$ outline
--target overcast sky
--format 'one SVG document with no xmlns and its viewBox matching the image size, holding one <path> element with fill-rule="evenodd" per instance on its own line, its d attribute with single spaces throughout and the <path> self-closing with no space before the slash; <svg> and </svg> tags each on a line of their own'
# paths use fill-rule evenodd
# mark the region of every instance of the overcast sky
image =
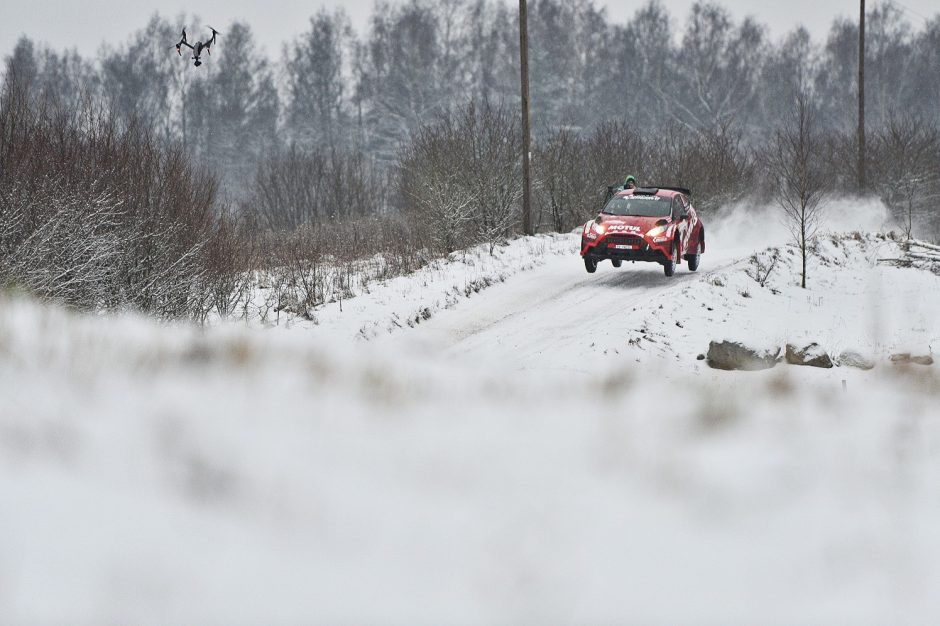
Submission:
<svg viewBox="0 0 940 626">
<path fill-rule="evenodd" d="M 52 44 L 55 48 L 76 47 L 85 55 L 96 52 L 102 40 L 123 41 L 133 31 L 144 25 L 155 10 L 170 17 L 184 11 L 198 13 L 206 22 L 224 31 L 225 25 L 236 19 L 247 21 L 270 54 L 278 54 L 283 42 L 294 37 L 305 29 L 310 15 L 322 6 L 333 7 L 344 6 L 358 28 L 364 29 L 374 0 L 158 0 L 0 0 L 0 57 L 9 54 L 21 34 Z M 824 38 L 833 17 L 855 15 L 859 3 L 855 0 L 777 0 L 758 2 L 751 0 L 721 0 L 737 18 L 751 14 L 770 27 L 773 37 L 780 36 L 799 23 L 805 24 L 816 38 Z M 606 6 L 611 21 L 625 22 L 646 0 L 597 0 L 597 5 Z M 897 0 L 914 24 L 924 25 L 918 15 L 932 17 L 940 8 L 939 0 Z M 674 17 L 684 18 L 694 0 L 662 0 Z M 190 33 L 197 31 L 198 25 L 190 25 Z"/>
</svg>

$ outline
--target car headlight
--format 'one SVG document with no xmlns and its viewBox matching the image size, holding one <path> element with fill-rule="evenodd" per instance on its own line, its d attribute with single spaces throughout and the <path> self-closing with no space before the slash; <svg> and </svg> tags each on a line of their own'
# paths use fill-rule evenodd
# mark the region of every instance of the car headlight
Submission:
<svg viewBox="0 0 940 626">
<path fill-rule="evenodd" d="M 651 238 L 657 237 L 662 235 L 667 231 L 667 226 L 659 226 L 655 227 L 646 233 L 646 237 Z"/>
<path fill-rule="evenodd" d="M 603 224 L 599 224 L 595 222 L 593 225 L 592 230 L 599 235 L 604 235 L 606 232 L 606 228 Z"/>
</svg>

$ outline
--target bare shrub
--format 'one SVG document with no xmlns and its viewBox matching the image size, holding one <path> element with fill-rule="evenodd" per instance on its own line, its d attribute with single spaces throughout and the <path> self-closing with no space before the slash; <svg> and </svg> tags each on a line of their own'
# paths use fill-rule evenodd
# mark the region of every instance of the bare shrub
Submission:
<svg viewBox="0 0 940 626">
<path fill-rule="evenodd" d="M 282 231 L 336 219 L 342 219 L 385 213 L 388 203 L 387 182 L 384 176 L 359 153 L 344 153 L 334 150 L 324 154 L 292 147 L 284 153 L 260 163 L 243 207 L 256 216 L 260 226 L 269 230 Z"/>
<path fill-rule="evenodd" d="M 128 243 L 129 234 L 117 227 L 123 216 L 120 202 L 106 193 L 83 197 L 56 189 L 44 188 L 23 196 L 15 189 L 7 189 L 0 193 L 0 221 L 4 225 L 0 233 L 0 282 L 70 305 L 98 307 L 107 306 L 119 285 L 118 265 L 119 250 Z M 37 220 L 37 211 L 42 211 L 43 217 Z M 30 222 L 37 224 L 31 229 Z"/>
<path fill-rule="evenodd" d="M 536 220 L 537 230 L 541 230 L 546 223 L 550 229 L 559 232 L 571 230 L 586 219 L 599 208 L 603 199 L 603 190 L 608 180 L 615 180 L 624 171 L 622 159 L 607 172 L 596 166 L 592 167 L 592 161 L 589 155 L 594 144 L 583 139 L 571 129 L 559 129 L 545 135 L 536 143 L 533 164 L 535 175 L 534 199 L 538 211 Z M 604 159 L 598 159 L 597 164 L 601 165 Z"/>
<path fill-rule="evenodd" d="M 457 114 L 446 114 L 436 123 L 422 127 L 401 154 L 398 182 L 398 193 L 405 212 L 416 222 L 427 222 L 432 242 L 438 250 L 445 253 L 475 243 L 487 243 L 491 250 L 518 228 L 521 193 L 521 139 L 513 111 L 484 102 L 479 106 L 472 102 Z"/>
<path fill-rule="evenodd" d="M 163 317 L 201 316 L 205 303 L 205 250 L 216 226 L 214 208 L 216 182 L 207 172 L 194 169 L 182 149 L 163 146 L 141 125 L 119 126 L 109 111 L 92 106 L 65 107 L 26 98 L 14 79 L 7 77 L 0 103 L 0 208 L 5 226 L 0 231 L 0 268 L 4 281 L 75 307 L 93 309 L 131 307 Z"/>
<path fill-rule="evenodd" d="M 245 292 L 245 299 L 237 304 L 241 316 L 279 323 L 281 311 L 316 321 L 316 309 L 330 302 L 339 302 L 368 291 L 370 283 L 416 271 L 435 256 L 410 225 L 401 217 L 389 216 L 357 219 L 338 219 L 322 224 L 309 224 L 291 231 L 255 231 L 242 236 L 243 245 L 250 245 L 256 251 L 245 257 L 250 270 L 243 271 L 242 280 L 248 281 L 253 289 Z"/>
<path fill-rule="evenodd" d="M 466 157 L 461 154 L 460 145 L 465 139 L 453 119 L 445 118 L 437 125 L 423 127 L 417 131 L 402 157 L 400 168 L 399 191 L 406 206 L 406 213 L 412 216 L 415 223 L 426 222 L 433 225 L 425 231 L 433 248 L 445 253 L 450 253 L 466 245 L 471 239 L 472 208 L 476 201 L 475 192 L 469 188 L 467 174 L 463 169 Z"/>
<path fill-rule="evenodd" d="M 250 298 L 253 285 L 253 269 L 260 262 L 258 237 L 252 235 L 257 228 L 249 219 L 224 212 L 217 218 L 210 237 L 207 242 L 204 252 L 205 270 L 204 285 L 201 291 L 204 297 L 202 320 L 213 310 L 221 317 L 226 317 L 234 313 L 239 306 L 244 310 Z"/>
<path fill-rule="evenodd" d="M 744 144 L 742 132 L 730 124 L 692 132 L 684 126 L 676 125 L 661 131 L 641 135 L 622 121 L 602 123 L 586 138 L 566 129 L 549 132 L 538 142 L 534 164 L 537 178 L 536 199 L 541 214 L 558 231 L 570 230 L 587 219 L 601 207 L 609 196 L 605 192 L 610 184 L 622 181 L 627 174 L 637 174 L 640 186 L 677 185 L 691 188 L 695 193 L 697 207 L 704 216 L 715 212 L 753 193 L 757 173 L 754 155 Z"/>
<path fill-rule="evenodd" d="M 761 287 L 765 287 L 773 274 L 780 260 L 780 253 L 778 249 L 774 249 L 771 253 L 762 253 L 752 256 L 749 260 L 749 266 L 746 270 L 747 275 L 757 282 Z"/>
<path fill-rule="evenodd" d="M 930 214 L 940 199 L 940 134 L 935 127 L 910 117 L 893 117 L 882 129 L 875 133 L 872 142 L 873 187 L 891 212 L 892 216 L 902 229 L 907 239 L 913 239 L 916 230 L 929 226 Z"/>
<path fill-rule="evenodd" d="M 647 170 L 655 183 L 681 186 L 693 189 L 696 207 L 704 216 L 717 214 L 721 208 L 732 205 L 747 196 L 753 194 L 756 175 L 755 155 L 745 145 L 742 132 L 730 122 L 692 132 L 681 126 L 673 126 L 650 140 Z"/>
</svg>

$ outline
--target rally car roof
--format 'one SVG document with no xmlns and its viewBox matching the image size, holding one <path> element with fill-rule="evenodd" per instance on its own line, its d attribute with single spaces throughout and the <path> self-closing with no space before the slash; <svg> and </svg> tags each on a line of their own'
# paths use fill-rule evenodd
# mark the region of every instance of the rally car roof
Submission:
<svg viewBox="0 0 940 626">
<path fill-rule="evenodd" d="M 682 194 L 691 198 L 692 194 L 691 190 L 679 187 L 671 187 L 659 186 L 657 187 L 641 187 L 634 189 L 622 191 L 619 195 L 642 195 L 667 197 L 671 198 L 678 194 Z"/>
</svg>

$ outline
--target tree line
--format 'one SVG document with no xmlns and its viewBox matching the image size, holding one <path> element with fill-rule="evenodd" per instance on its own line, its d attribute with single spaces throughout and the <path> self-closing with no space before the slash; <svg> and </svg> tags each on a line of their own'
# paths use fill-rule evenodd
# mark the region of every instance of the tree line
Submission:
<svg viewBox="0 0 940 626">
<path fill-rule="evenodd" d="M 198 71 L 175 56 L 171 46 L 183 25 L 201 24 L 195 15 L 155 16 L 119 45 L 105 45 L 95 58 L 85 58 L 72 51 L 57 51 L 23 37 L 6 61 L 41 91 L 63 101 L 88 96 L 108 103 L 115 111 L 152 126 L 160 136 L 179 141 L 194 158 L 211 160 L 228 188 L 239 187 L 263 160 L 288 149 L 362 155 L 369 164 L 394 165 L 402 147 L 419 127 L 472 101 L 519 104 L 517 7 L 500 0 L 411 0 L 375 4 L 366 33 L 356 34 L 345 11 L 320 11 L 311 17 L 306 31 L 269 57 L 256 40 L 249 23 L 228 24 L 217 54 Z M 631 15 L 610 15 L 592 0 L 532 0 L 530 11 L 532 117 L 537 136 L 563 127 L 583 134 L 610 120 L 628 120 L 635 128 L 656 130 L 677 124 L 691 131 L 735 124 L 749 141 L 760 141 L 788 109 L 789 95 L 795 90 L 813 92 L 822 128 L 845 131 L 853 126 L 858 23 L 841 18 L 834 21 L 824 42 L 815 42 L 802 27 L 775 41 L 764 26 L 750 18 L 737 20 L 720 4 L 703 0 L 694 5 L 685 24 L 675 20 L 657 0 L 652 0 Z M 940 17 L 912 24 L 895 3 L 880 3 L 868 13 L 869 121 L 879 127 L 899 112 L 936 124 L 940 119 Z"/>
</svg>

